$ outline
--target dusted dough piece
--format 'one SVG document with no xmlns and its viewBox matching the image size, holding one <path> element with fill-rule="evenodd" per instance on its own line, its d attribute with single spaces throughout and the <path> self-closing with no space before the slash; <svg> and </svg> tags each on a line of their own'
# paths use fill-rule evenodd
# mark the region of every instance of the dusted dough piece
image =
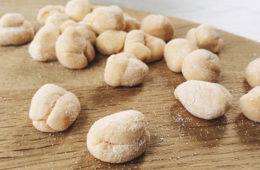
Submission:
<svg viewBox="0 0 260 170">
<path fill-rule="evenodd" d="M 24 19 L 24 18 L 21 14 L 15 13 L 7 13 L 1 17 L 0 22 L 0 46 L 13 45 L 19 45 L 23 44 L 32 40 L 34 35 L 34 31 L 32 26 L 30 22 Z"/>
<path fill-rule="evenodd" d="M 141 28 L 144 32 L 148 34 L 162 39 L 165 41 L 171 40 L 174 35 L 174 30 L 172 25 L 170 21 L 167 16 L 159 15 L 152 14 L 147 16 L 142 20 L 141 24 Z"/>
<path fill-rule="evenodd" d="M 250 90 L 247 94 L 243 95 L 240 99 L 240 107 L 244 115 L 249 119 L 256 122 L 260 122 L 260 86 L 258 86 Z"/>
<path fill-rule="evenodd" d="M 193 115 L 199 118 L 205 119 L 207 120 L 214 119 L 221 116 L 225 114 L 225 112 L 229 109 L 231 100 L 232 100 L 232 96 L 227 89 L 226 89 L 222 86 L 216 83 L 212 83 L 208 82 L 194 80 L 190 80 L 183 83 L 176 88 L 174 92 L 175 98 L 179 100 L 186 109 Z"/>
<path fill-rule="evenodd" d="M 68 20 L 69 20 L 69 17 L 63 13 L 56 13 L 50 16 L 46 19 L 45 24 L 52 24 L 58 27 Z"/>
<path fill-rule="evenodd" d="M 56 55 L 60 63 L 65 67 L 72 69 L 80 69 L 85 67 L 94 59 L 95 55 L 95 50 L 93 46 L 95 44 L 96 38 L 95 34 L 90 30 L 88 28 L 86 25 L 81 24 L 76 26 L 66 28 L 59 38 L 58 39 L 56 43 Z"/>
<path fill-rule="evenodd" d="M 130 54 L 126 53 L 120 53 L 115 55 L 111 55 L 107 60 L 104 76 L 105 82 L 109 85 L 114 87 L 121 86 L 127 86 L 129 87 L 137 85 L 142 83 L 145 77 L 148 73 L 149 69 L 147 65 Z"/>
<path fill-rule="evenodd" d="M 126 13 L 124 13 L 125 27 L 124 31 L 125 30 L 127 32 L 132 31 L 130 30 L 135 30 L 140 29 L 140 25 L 141 25 L 140 23 L 136 18 L 132 17 Z"/>
<path fill-rule="evenodd" d="M 52 24 L 46 24 L 37 32 L 33 40 L 29 46 L 29 52 L 31 56 L 34 60 L 41 61 L 49 61 L 56 60 L 55 44 L 59 36 L 59 32 L 58 27 Z"/>
<path fill-rule="evenodd" d="M 126 111 L 122 111 L 105 117 L 100 119 L 93 124 L 90 129 L 87 135 L 87 147 L 90 153 L 96 158 L 102 161 L 112 163 L 120 163 L 127 162 L 135 158 L 144 153 L 150 140 L 150 134 L 146 127 L 147 122 L 144 116 L 141 112 L 134 110 L 128 110 Z"/>
<path fill-rule="evenodd" d="M 186 80 L 199 80 L 203 81 L 216 82 L 221 72 L 221 63 L 217 55 L 214 54 L 209 51 L 203 49 L 199 49 L 192 52 L 184 58 L 182 65 L 182 73 Z"/>
<path fill-rule="evenodd" d="M 86 15 L 87 14 L 91 12 L 92 8 L 92 7 L 91 3 L 87 0 L 70 0 L 66 5 L 65 10 L 66 14 L 74 20 L 76 21 L 80 21 L 83 20 Z"/>
<path fill-rule="evenodd" d="M 77 97 L 73 93 L 69 92 L 62 88 L 53 84 L 46 84 L 39 89 L 32 98 L 29 115 L 33 122 L 33 126 L 38 130 L 44 132 L 51 132 L 64 131 L 75 121 L 79 114 L 80 110 L 80 103 Z"/>
<path fill-rule="evenodd" d="M 160 39 L 149 35 L 144 33 L 142 30 L 133 30 L 128 33 L 126 37 L 124 49 L 124 52 L 129 53 L 133 55 L 138 59 L 147 63 L 155 61 L 160 60 L 163 56 L 164 51 L 165 43 L 164 41 Z"/>
<path fill-rule="evenodd" d="M 198 49 L 197 45 L 192 41 L 180 38 L 176 39 L 174 39 L 168 42 L 165 47 L 164 52 L 164 57 L 167 65 L 170 70 L 178 73 L 182 71 L 182 64 L 184 59 L 188 54 L 197 49 Z"/>
<path fill-rule="evenodd" d="M 37 21 L 42 25 L 44 25 L 47 18 L 52 15 L 56 13 L 63 13 L 64 15 L 65 11 L 65 7 L 61 5 L 48 5 L 44 7 L 39 10 L 37 17 Z"/>
<path fill-rule="evenodd" d="M 220 33 L 214 28 L 208 25 L 203 25 L 205 24 L 198 26 L 197 28 L 193 28 L 189 30 L 186 36 L 186 38 L 195 42 L 199 48 L 201 48 L 206 49 L 215 53 L 218 53 L 222 49 L 224 44 L 224 40 L 221 37 Z"/>
<path fill-rule="evenodd" d="M 105 55 L 109 55 L 113 54 L 118 53 L 122 50 L 123 50 L 125 40 L 127 32 L 121 31 L 108 30 L 99 35 L 96 40 L 96 47 L 101 54 Z"/>
<path fill-rule="evenodd" d="M 249 63 L 246 69 L 245 73 L 245 77 L 250 86 L 253 87 L 260 86 L 260 58 L 258 58 Z"/>
<path fill-rule="evenodd" d="M 91 26 L 94 31 L 98 34 L 100 34 L 108 30 L 124 30 L 125 26 L 124 16 L 122 10 L 117 6 L 107 6 L 105 7 L 98 7 L 93 10 L 93 12 L 86 15 L 83 21 L 86 24 Z"/>
</svg>

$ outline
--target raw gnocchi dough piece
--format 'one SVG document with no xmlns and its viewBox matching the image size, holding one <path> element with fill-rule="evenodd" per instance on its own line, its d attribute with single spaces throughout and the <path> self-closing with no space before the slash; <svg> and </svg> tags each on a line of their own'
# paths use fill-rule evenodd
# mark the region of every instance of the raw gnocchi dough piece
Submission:
<svg viewBox="0 0 260 170">
<path fill-rule="evenodd" d="M 34 30 L 30 22 L 24 19 L 24 18 L 21 14 L 15 13 L 7 13 L 1 17 L 0 22 L 0 44 L 1 46 L 12 45 L 20 45 L 28 42 L 32 40 L 34 35 Z"/>
<path fill-rule="evenodd" d="M 182 71 L 182 64 L 184 59 L 187 55 L 193 51 L 198 49 L 197 45 L 192 41 L 180 38 L 176 39 L 174 39 L 168 42 L 165 47 L 164 52 L 164 57 L 167 65 L 170 70 L 178 73 Z"/>
<path fill-rule="evenodd" d="M 206 49 L 215 53 L 219 53 L 223 47 L 224 43 L 224 41 L 221 36 L 219 32 L 214 28 L 208 25 L 203 24 L 195 28 L 193 28 L 189 30 L 186 36 L 186 38 L 195 42 L 199 48 L 201 48 Z"/>
<path fill-rule="evenodd" d="M 240 107 L 242 111 L 243 114 L 249 119 L 256 122 L 260 122 L 260 86 L 257 86 L 250 90 L 247 94 L 243 95 L 240 99 Z"/>
<path fill-rule="evenodd" d="M 92 7 L 91 3 L 87 0 L 70 0 L 66 5 L 65 10 L 66 14 L 71 18 L 76 21 L 80 21 L 83 20 L 86 15 L 91 12 L 92 8 Z"/>
<path fill-rule="evenodd" d="M 216 82 L 221 72 L 221 62 L 217 55 L 209 51 L 203 49 L 199 49 L 192 52 L 185 57 L 182 64 L 182 73 L 186 80 L 198 80 L 212 82 Z"/>
<path fill-rule="evenodd" d="M 167 16 L 159 15 L 152 14 L 147 16 L 142 20 L 141 24 L 141 28 L 144 32 L 148 34 L 162 39 L 165 41 L 171 40 L 174 35 L 174 30 L 172 25 L 170 21 Z"/>
<path fill-rule="evenodd" d="M 90 153 L 96 158 L 102 161 L 112 163 L 120 163 L 127 162 L 139 156 L 144 153 L 147 147 L 150 140 L 150 134 L 146 127 L 147 126 L 147 122 L 144 115 L 140 112 L 135 110 L 126 110 L 105 117 L 100 119 L 93 124 L 90 129 L 87 135 L 87 147 Z"/>
<path fill-rule="evenodd" d="M 190 80 L 181 84 L 176 88 L 174 92 L 175 98 L 179 100 L 182 104 L 192 115 L 202 119 L 210 120 L 221 116 L 225 114 L 225 113 L 230 107 L 232 99 L 232 96 L 227 89 L 220 85 L 216 83 L 212 83 L 208 82 L 194 80 Z"/>
<path fill-rule="evenodd" d="M 56 55 L 60 63 L 65 67 L 71 69 L 80 69 L 85 67 L 94 59 L 95 55 L 95 50 L 93 46 L 93 44 L 94 46 L 96 41 L 96 37 L 94 33 L 90 30 L 88 28 L 86 25 L 81 24 L 76 26 L 66 28 L 62 34 L 61 34 L 56 43 Z"/>
<path fill-rule="evenodd" d="M 258 58 L 249 63 L 246 69 L 245 73 L 245 77 L 250 86 L 253 87 L 260 86 L 260 58 Z"/>
<path fill-rule="evenodd" d="M 32 58 L 37 61 L 50 61 L 58 59 L 56 57 L 55 44 L 59 36 L 59 32 L 58 27 L 52 24 L 46 24 L 37 32 L 33 40 L 29 46 L 29 52 Z"/>
<path fill-rule="evenodd" d="M 94 11 L 86 15 L 83 21 L 85 24 L 90 25 L 95 32 L 95 33 L 100 34 L 108 30 L 124 30 L 125 26 L 124 16 L 122 10 L 117 6 L 108 6 L 104 7 L 98 7 L 93 10 Z"/>
<path fill-rule="evenodd" d="M 47 18 L 52 15 L 56 13 L 63 13 L 64 15 L 65 11 L 65 7 L 61 5 L 48 5 L 44 7 L 39 10 L 37 17 L 37 21 L 42 25 L 44 25 Z"/>
<path fill-rule="evenodd" d="M 131 31 L 132 30 L 136 30 L 140 29 L 140 25 L 141 25 L 140 23 L 136 18 L 132 17 L 126 13 L 124 13 L 125 27 L 124 31 L 125 30 L 127 32 Z"/>
<path fill-rule="evenodd" d="M 45 24 L 52 24 L 58 27 L 68 20 L 69 20 L 69 17 L 63 13 L 53 13 L 55 14 L 51 15 L 46 19 Z"/>
<path fill-rule="evenodd" d="M 105 82 L 109 85 L 114 87 L 121 86 L 129 86 L 127 87 L 135 86 L 142 83 L 149 71 L 149 69 L 147 65 L 130 54 L 126 53 L 120 53 L 115 55 L 111 55 L 107 60 L 104 76 Z"/>
<path fill-rule="evenodd" d="M 46 84 L 39 89 L 32 98 L 29 115 L 30 119 L 32 119 L 33 125 L 37 130 L 44 132 L 54 132 L 63 131 L 67 129 L 74 122 L 78 116 L 80 111 L 80 103 L 77 97 L 73 93 L 69 92 L 62 88 L 53 84 Z"/>
<path fill-rule="evenodd" d="M 109 55 L 113 54 L 118 53 L 122 50 L 123 50 L 125 40 L 126 36 L 127 33 L 123 31 L 119 31 L 109 30 L 102 33 L 97 37 L 96 42 L 96 47 L 101 54 L 105 55 Z"/>
</svg>

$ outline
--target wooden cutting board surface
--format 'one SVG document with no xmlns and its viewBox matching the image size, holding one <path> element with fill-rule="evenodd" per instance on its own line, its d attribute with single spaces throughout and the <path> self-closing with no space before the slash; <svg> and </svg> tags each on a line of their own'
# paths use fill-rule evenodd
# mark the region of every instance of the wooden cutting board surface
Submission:
<svg viewBox="0 0 260 170">
<path fill-rule="evenodd" d="M 225 46 L 220 55 L 223 67 L 223 71 L 219 79 L 219 83 L 225 86 L 233 95 L 232 107 L 222 118 L 211 121 L 207 121 L 196 118 L 189 114 L 178 101 L 174 98 L 173 93 L 176 86 L 185 81 L 182 75 L 171 72 L 167 67 L 164 60 L 149 64 L 150 72 L 142 85 L 132 88 L 114 88 L 107 86 L 103 80 L 104 67 L 107 57 L 98 55 L 90 66 L 82 70 L 70 70 L 63 67 L 57 62 L 44 63 L 33 61 L 28 52 L 28 44 L 15 47 L 0 47 L 0 169 L 80 169 L 110 169 L 191 169 L 260 169 L 260 125 L 249 120 L 243 116 L 238 106 L 238 99 L 251 88 L 244 81 L 243 72 L 247 64 L 252 60 L 260 56 L 260 43 L 255 42 L 226 32 L 220 31 L 225 41 Z M 86 147 L 86 135 L 91 125 L 97 120 L 107 115 L 127 109 L 135 109 L 144 113 L 149 122 L 149 130 L 151 134 L 151 140 L 145 154 L 128 163 L 122 164 L 111 164 L 102 162 L 91 156 Z M 54 83 L 65 88 L 78 96 L 82 106 L 79 118 L 67 131 L 59 133 L 43 133 L 36 130 L 33 126 L 28 116 L 28 112 L 32 96 L 45 83 Z M 66 0 L 36 0 L 32 1 L 26 0 L 0 0 L 0 15 L 9 12 L 17 12 L 22 14 L 33 23 L 35 28 L 39 28 L 36 19 L 37 12 L 42 7 L 49 4 L 65 4 Z M 174 18 L 171 18 L 176 33 L 174 38 L 184 37 L 187 31 L 198 24 Z M 124 10 L 140 20 L 149 13 L 125 9 Z"/>
</svg>

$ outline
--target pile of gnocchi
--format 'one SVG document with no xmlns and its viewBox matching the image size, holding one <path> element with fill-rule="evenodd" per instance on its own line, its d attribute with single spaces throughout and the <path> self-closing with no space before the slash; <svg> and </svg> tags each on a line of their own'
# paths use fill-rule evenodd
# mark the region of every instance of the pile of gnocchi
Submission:
<svg viewBox="0 0 260 170">
<path fill-rule="evenodd" d="M 33 60 L 44 62 L 58 60 L 60 64 L 69 69 L 82 69 L 86 67 L 95 59 L 96 51 L 104 55 L 108 56 L 104 73 L 104 80 L 109 86 L 116 87 L 122 86 L 131 87 L 141 84 L 149 73 L 148 63 L 159 61 L 164 57 L 167 66 L 172 72 L 181 73 L 187 81 L 179 85 L 174 92 L 175 97 L 192 115 L 202 119 L 209 120 L 217 118 L 225 114 L 231 106 L 232 96 L 228 90 L 217 82 L 221 72 L 221 60 L 218 55 L 224 46 L 224 41 L 217 29 L 207 25 L 201 25 L 188 31 L 185 38 L 177 38 L 173 39 L 175 31 L 171 22 L 165 15 L 148 15 L 141 22 L 124 12 L 117 6 L 94 6 L 87 0 L 69 0 L 66 6 L 56 5 L 49 5 L 41 8 L 37 16 L 37 21 L 42 27 L 35 33 L 31 23 L 20 14 L 14 13 L 7 13 L 0 18 L 0 45 L 4 46 L 13 45 L 20 45 L 31 41 L 28 50 Z M 102 161 L 112 163 L 120 163 L 129 161 L 144 153 L 150 140 L 150 134 L 147 129 L 148 123 L 143 114 L 135 110 L 127 110 L 110 115 L 96 121 L 90 129 L 87 135 L 87 148 L 94 157 Z M 54 84 L 46 84 L 39 89 L 32 98 L 29 116 L 34 127 L 38 130 L 44 132 L 57 132 L 66 130 L 77 118 L 81 109 L 80 102 L 76 95 Z M 253 89 L 240 98 L 240 106 L 242 111 L 247 118 L 260 123 L 260 57 L 249 64 L 245 72 L 245 78 Z"/>
</svg>

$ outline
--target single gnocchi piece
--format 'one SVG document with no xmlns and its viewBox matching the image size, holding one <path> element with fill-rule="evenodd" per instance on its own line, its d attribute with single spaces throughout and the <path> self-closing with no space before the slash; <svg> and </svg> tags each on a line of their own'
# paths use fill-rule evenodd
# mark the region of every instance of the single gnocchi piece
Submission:
<svg viewBox="0 0 260 170">
<path fill-rule="evenodd" d="M 165 46 L 165 42 L 164 41 L 160 39 L 149 35 L 144 33 L 142 30 L 132 30 L 127 34 L 124 47 L 124 52 L 129 53 L 133 55 L 138 59 L 147 63 L 159 60 L 163 57 L 164 50 Z"/>
<path fill-rule="evenodd" d="M 182 64 L 182 73 L 186 80 L 198 80 L 212 82 L 216 82 L 221 72 L 221 64 L 220 60 L 217 55 L 209 51 L 203 49 L 199 49 L 192 52 L 185 57 Z"/>
<path fill-rule="evenodd" d="M 256 122 L 260 122 L 260 86 L 257 86 L 252 89 L 246 94 L 241 97 L 240 100 L 239 104 L 243 114 L 249 119 Z"/>
<path fill-rule="evenodd" d="M 29 52 L 32 58 L 37 61 L 50 61 L 58 59 L 56 57 L 55 44 L 60 34 L 57 26 L 52 24 L 46 24 L 37 32 L 33 40 L 29 46 Z"/>
<path fill-rule="evenodd" d="M 227 89 L 220 85 L 216 83 L 212 83 L 208 82 L 194 80 L 190 80 L 181 84 L 176 88 L 174 92 L 175 98 L 179 100 L 182 104 L 192 115 L 197 117 L 203 119 L 209 120 L 217 118 L 225 114 L 226 111 L 230 108 L 232 99 L 232 96 Z"/>
<path fill-rule="evenodd" d="M 142 83 L 149 71 L 149 69 L 147 65 L 130 54 L 126 53 L 120 53 L 115 55 L 111 55 L 107 60 L 104 76 L 105 82 L 109 85 L 113 87 L 122 86 L 126 86 L 130 87 L 135 86 Z"/>
<path fill-rule="evenodd" d="M 80 111 L 80 103 L 77 97 L 73 93 L 69 92 L 62 88 L 53 84 L 46 84 L 39 89 L 32 98 L 29 115 L 30 119 L 32 119 L 33 126 L 38 130 L 42 132 L 54 132 L 63 131 L 67 129 L 74 122 L 78 116 Z"/>
<path fill-rule="evenodd" d="M 135 30 L 140 29 L 140 20 L 139 22 L 136 18 L 132 17 L 126 13 L 124 13 L 125 27 L 124 31 L 125 30 L 127 32 L 132 31 L 130 30 Z"/>
<path fill-rule="evenodd" d="M 199 48 L 207 49 L 208 50 L 214 53 L 219 53 L 223 47 L 224 43 L 224 41 L 221 37 L 220 33 L 214 28 L 208 25 L 203 24 L 195 28 L 193 28 L 189 30 L 186 36 L 186 38 L 195 42 Z"/>
<path fill-rule="evenodd" d="M 92 8 L 92 7 L 91 3 L 87 0 L 70 0 L 66 5 L 65 10 L 66 14 L 74 20 L 76 21 L 80 21 L 83 20 L 86 15 L 91 12 Z"/>
<path fill-rule="evenodd" d="M 83 21 L 85 24 L 90 25 L 95 32 L 95 33 L 100 34 L 108 30 L 124 30 L 125 26 L 124 16 L 122 10 L 117 6 L 108 6 L 104 7 L 97 7 L 90 13 L 86 15 Z"/>
<path fill-rule="evenodd" d="M 245 77 L 250 86 L 253 87 L 260 86 L 260 58 L 258 58 L 249 63 L 246 69 L 245 73 Z"/>
<path fill-rule="evenodd" d="M 24 18 L 21 14 L 15 13 L 7 13 L 1 17 L 0 22 L 0 44 L 1 46 L 12 45 L 20 45 L 28 42 L 32 40 L 34 35 L 34 30 L 30 22 L 24 19 Z"/>
<path fill-rule="evenodd" d="M 37 17 L 37 21 L 42 25 L 44 25 L 47 18 L 52 15 L 56 13 L 63 13 L 64 15 L 65 11 L 65 7 L 61 5 L 48 5 L 44 7 L 39 10 Z"/>
<path fill-rule="evenodd" d="M 182 71 L 182 64 L 184 59 L 187 55 L 193 51 L 198 49 L 197 45 L 192 41 L 180 38 L 179 38 L 169 41 L 166 45 L 164 51 L 164 57 L 167 65 L 170 70 L 178 73 Z"/>
<path fill-rule="evenodd" d="M 83 24 L 75 26 L 66 28 L 62 34 L 59 37 L 56 43 L 56 55 L 58 59 L 59 62 L 65 67 L 71 69 L 80 69 L 85 67 L 94 59 L 95 55 L 95 50 L 93 46 L 93 44 L 94 46 L 96 41 L 96 37 L 94 33 L 90 30 L 89 30 L 87 26 Z"/>
<path fill-rule="evenodd" d="M 87 147 L 90 153 L 96 158 L 102 161 L 112 163 L 121 163 L 130 161 L 144 153 L 147 147 L 150 140 L 150 134 L 147 128 L 147 122 L 144 115 L 140 112 L 135 110 L 126 110 L 105 117 L 100 119 L 93 124 L 90 129 L 87 135 Z"/>
<path fill-rule="evenodd" d="M 96 47 L 101 54 L 105 55 L 109 55 L 113 54 L 118 53 L 123 50 L 125 40 L 126 36 L 127 33 L 123 31 L 119 31 L 109 30 L 102 33 L 97 37 L 96 42 Z"/>
<path fill-rule="evenodd" d="M 141 25 L 141 29 L 146 33 L 151 35 L 162 39 L 165 41 L 171 40 L 174 35 L 174 30 L 172 25 L 170 21 L 166 16 L 160 15 L 158 15 L 152 14 L 147 16 L 142 20 Z"/>
</svg>

